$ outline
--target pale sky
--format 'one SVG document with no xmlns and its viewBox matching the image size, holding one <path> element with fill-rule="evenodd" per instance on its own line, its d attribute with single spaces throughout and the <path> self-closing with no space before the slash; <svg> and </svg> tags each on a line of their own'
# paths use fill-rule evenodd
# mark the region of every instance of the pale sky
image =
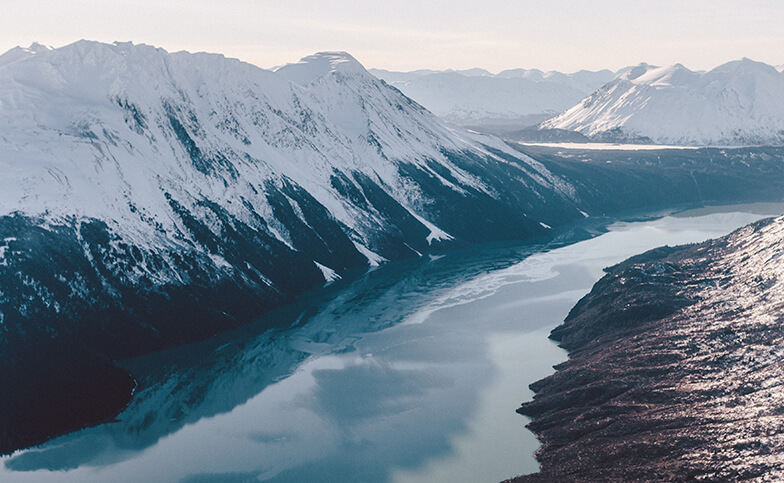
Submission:
<svg viewBox="0 0 784 483">
<path fill-rule="evenodd" d="M 394 70 L 434 69 L 483 67 L 493 72 L 517 67 L 570 72 L 581 69 L 615 69 L 642 62 L 660 65 L 681 63 L 692 69 L 707 69 L 731 60 L 747 57 L 774 65 L 784 64 L 784 1 L 778 0 L 399 0 L 325 0 L 319 1 L 287 0 L 0 0 L 0 52 L 18 45 L 27 46 L 36 41 L 56 48 L 83 38 L 105 42 L 122 41 L 151 44 L 172 51 L 180 50 L 218 52 L 265 68 L 295 61 L 306 55 L 323 50 L 346 50 L 366 66 Z"/>
</svg>

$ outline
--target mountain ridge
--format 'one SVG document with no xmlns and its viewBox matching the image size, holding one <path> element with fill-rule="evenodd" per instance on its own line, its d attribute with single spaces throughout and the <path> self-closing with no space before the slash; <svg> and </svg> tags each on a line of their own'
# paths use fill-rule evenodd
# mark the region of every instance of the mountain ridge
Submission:
<svg viewBox="0 0 784 483">
<path fill-rule="evenodd" d="M 470 125 L 505 122 L 521 127 L 533 125 L 570 107 L 602 85 L 613 78 L 614 74 L 608 70 L 595 72 L 581 71 L 569 75 L 555 71 L 545 72 L 535 69 L 512 69 L 493 74 L 481 69 L 435 71 L 427 70 L 404 73 L 387 71 L 379 69 L 369 69 L 370 73 L 384 80 L 444 119 L 459 125 Z"/>
<path fill-rule="evenodd" d="M 0 58 L 0 242 L 0 372 L 8 376 L 0 384 L 19 394 L 0 423 L 0 452 L 84 425 L 83 416 L 42 418 L 41 402 L 54 394 L 66 402 L 103 386 L 126 392 L 130 383 L 117 375 L 111 362 L 208 337 L 243 324 L 313 288 L 390 260 L 416 257 L 449 244 L 459 246 L 488 240 L 523 239 L 549 235 L 551 226 L 582 218 L 573 187 L 537 161 L 496 139 L 452 127 L 370 74 L 348 54 L 324 53 L 311 56 L 277 74 L 219 54 L 176 52 L 130 42 L 109 44 L 83 40 L 58 49 L 14 49 Z M 53 377 L 54 367 L 73 368 L 68 377 Z M 283 76 L 298 70 L 300 85 Z M 121 404 L 130 392 L 106 398 Z M 39 353 L 50 353 L 46 367 L 39 364 Z"/>
<path fill-rule="evenodd" d="M 784 141 L 784 75 L 772 66 L 745 58 L 723 64 L 707 72 L 692 71 L 680 64 L 666 67 L 658 67 L 642 64 L 626 71 L 572 108 L 541 124 L 541 128 L 575 131 L 597 140 L 625 141 L 646 140 L 659 144 L 712 145 L 781 145 Z"/>
<path fill-rule="evenodd" d="M 555 373 L 530 385 L 536 396 L 517 411 L 532 418 L 528 426 L 543 444 L 537 453 L 541 471 L 509 481 L 594 481 L 775 480 L 784 477 L 784 465 L 778 457 L 784 447 L 784 428 L 781 423 L 781 327 L 779 322 L 782 305 L 779 289 L 784 277 L 780 246 L 784 233 L 784 220 L 781 216 L 757 221 L 723 237 L 698 244 L 654 249 L 606 269 L 607 274 L 573 307 L 563 324 L 552 330 L 551 337 L 569 352 L 569 360 L 557 366 Z"/>
</svg>

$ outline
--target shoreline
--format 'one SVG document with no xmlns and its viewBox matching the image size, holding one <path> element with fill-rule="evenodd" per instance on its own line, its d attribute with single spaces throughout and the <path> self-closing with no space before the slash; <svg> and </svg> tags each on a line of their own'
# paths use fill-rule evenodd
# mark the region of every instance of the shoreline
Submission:
<svg viewBox="0 0 784 483">
<path fill-rule="evenodd" d="M 784 334 L 778 325 L 784 304 L 780 295 L 784 286 L 784 266 L 777 243 L 784 235 L 784 217 L 754 223 L 721 238 L 696 245 L 654 249 L 610 268 L 607 275 L 574 307 L 563 324 L 550 335 L 569 351 L 569 360 L 556 367 L 556 373 L 531 385 L 536 397 L 517 410 L 532 419 L 528 426 L 543 443 L 536 456 L 542 466 L 540 472 L 515 478 L 509 481 L 674 480 L 694 479 L 729 480 L 765 477 L 784 478 L 784 462 L 775 456 L 784 452 L 784 424 L 780 417 L 784 396 L 776 389 L 784 383 Z"/>
</svg>

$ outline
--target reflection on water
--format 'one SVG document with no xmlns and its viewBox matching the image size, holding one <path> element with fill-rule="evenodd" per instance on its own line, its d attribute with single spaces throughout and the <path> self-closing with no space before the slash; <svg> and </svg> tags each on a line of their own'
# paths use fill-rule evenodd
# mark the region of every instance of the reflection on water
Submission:
<svg viewBox="0 0 784 483">
<path fill-rule="evenodd" d="M 538 445 L 514 409 L 531 394 L 526 385 L 548 374 L 566 355 L 545 337 L 610 264 L 657 245 L 683 243 L 720 235 L 760 217 L 746 214 L 714 213 L 699 217 L 671 217 L 644 223 L 618 223 L 600 237 L 545 252 L 542 247 L 497 247 L 391 264 L 352 281 L 335 284 L 238 331 L 205 342 L 126 362 L 141 387 L 119 420 L 64 436 L 43 445 L 2 459 L 1 481 L 400 481 L 497 481 L 538 468 L 532 455 Z M 284 330 L 263 330 L 271 318 L 291 326 Z"/>
</svg>

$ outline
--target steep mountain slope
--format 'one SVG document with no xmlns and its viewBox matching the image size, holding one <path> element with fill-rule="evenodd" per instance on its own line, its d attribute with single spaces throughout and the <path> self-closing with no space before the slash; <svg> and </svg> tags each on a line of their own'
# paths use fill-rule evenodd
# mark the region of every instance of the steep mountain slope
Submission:
<svg viewBox="0 0 784 483">
<path fill-rule="evenodd" d="M 577 131 L 595 139 L 617 141 L 638 140 L 669 144 L 710 145 L 780 145 L 784 140 L 784 75 L 773 67 L 746 59 L 725 64 L 707 72 L 693 72 L 681 65 L 666 67 L 654 67 L 644 64 L 629 70 L 564 113 L 543 123 L 541 128 Z"/>
<path fill-rule="evenodd" d="M 532 125 L 568 108 L 613 78 L 614 74 L 609 71 L 592 72 L 582 71 L 572 74 L 520 69 L 508 70 L 495 75 L 477 69 L 470 71 L 420 71 L 405 73 L 371 70 L 373 74 L 389 83 L 442 118 L 460 125 L 472 125 L 492 123 L 511 123 L 518 128 Z"/>
<path fill-rule="evenodd" d="M 128 383 L 115 375 L 105 362 L 205 337 L 240 324 L 314 286 L 385 260 L 417 256 L 437 244 L 525 238 L 549 233 L 549 227 L 581 217 L 572 187 L 527 156 L 512 150 L 497 140 L 447 128 L 438 118 L 371 75 L 347 53 L 320 53 L 273 73 L 220 55 L 173 53 L 140 44 L 80 42 L 54 50 L 38 46 L 14 49 L 0 57 L 0 238 L 0 360 L 3 386 L 21 396 L 6 410 L 13 428 L 0 425 L 0 435 L 14 436 L 47 413 L 45 393 L 76 404 L 89 388 L 101 388 L 113 381 L 119 392 L 129 392 Z M 43 435 L 82 424 L 81 415 L 52 415 Z M 108 417 L 117 408 L 108 403 L 100 413 Z M 26 442 L 42 437 L 28 432 Z M 52 376 L 59 369 L 70 377 Z"/>
<path fill-rule="evenodd" d="M 71 231 L 78 251 L 89 253 L 89 243 L 102 243 L 101 252 L 85 259 L 90 265 L 104 261 L 114 277 L 132 285 L 147 282 L 154 286 L 188 284 L 173 253 L 189 253 L 190 268 L 217 280 L 227 278 L 265 294 L 286 293 L 352 267 L 420 253 L 436 240 L 476 238 L 476 232 L 448 217 L 438 195 L 446 191 L 459 198 L 479 198 L 503 208 L 498 186 L 481 171 L 502 165 L 524 177 L 518 191 L 527 191 L 534 200 L 537 189 L 569 202 L 569 186 L 552 177 L 541 165 L 489 138 L 471 139 L 468 134 L 453 132 L 426 111 L 372 77 L 352 58 L 345 53 L 318 54 L 274 73 L 216 55 L 166 52 L 146 46 L 81 42 L 54 51 L 16 50 L 2 57 L 0 98 L 2 131 L 0 158 L 5 175 L 0 182 L 6 238 L 5 265 L 16 263 L 22 242 L 14 230 Z M 518 220 L 488 236 L 528 236 L 543 232 L 538 220 Z M 287 280 L 275 258 L 301 268 L 298 281 Z"/>
<path fill-rule="evenodd" d="M 784 426 L 782 418 L 784 373 L 784 334 L 781 328 L 784 281 L 783 253 L 784 217 L 757 222 L 720 239 L 690 246 L 660 248 L 630 259 L 612 268 L 572 310 L 564 323 L 553 331 L 551 336 L 569 351 L 569 360 L 557 367 L 556 373 L 532 385 L 536 397 L 518 411 L 533 418 L 529 426 L 544 444 L 537 454 L 543 471 L 514 481 L 780 481 L 784 475 Z"/>
</svg>

